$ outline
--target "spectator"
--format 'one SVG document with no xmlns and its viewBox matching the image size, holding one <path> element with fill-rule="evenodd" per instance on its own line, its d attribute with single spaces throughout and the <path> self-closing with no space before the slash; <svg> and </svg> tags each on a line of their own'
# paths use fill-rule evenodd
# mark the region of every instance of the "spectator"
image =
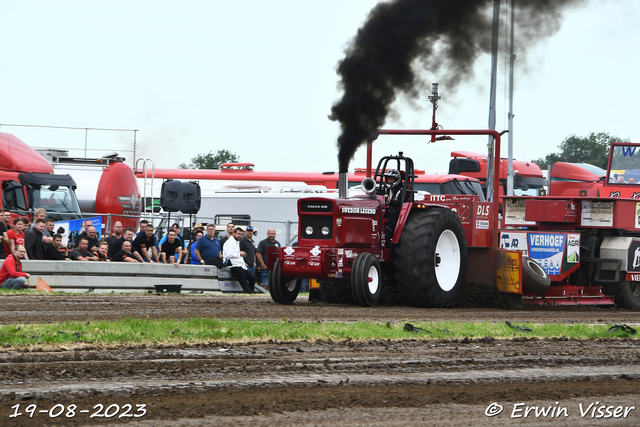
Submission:
<svg viewBox="0 0 640 427">
<path fill-rule="evenodd" d="M 117 220 L 114 224 L 113 229 L 113 234 L 105 238 L 106 242 L 110 245 L 108 246 L 111 247 L 114 245 L 115 241 L 121 238 L 123 234 L 123 226 L 121 222 Z"/>
<path fill-rule="evenodd" d="M 47 236 L 51 237 L 51 242 L 49 243 L 53 243 L 53 236 L 55 233 L 55 219 L 51 218 L 47 218 L 45 231 L 43 233 Z"/>
<path fill-rule="evenodd" d="M 171 229 L 167 234 L 167 240 L 162 244 L 161 249 L 161 263 L 171 263 L 177 266 L 179 265 L 182 258 L 182 242 L 177 238 L 177 234 L 175 230 Z"/>
<path fill-rule="evenodd" d="M 221 247 L 224 247 L 225 242 L 233 235 L 235 229 L 235 225 L 232 223 L 228 223 L 226 227 L 227 235 L 222 237 L 218 240 L 220 240 Z"/>
<path fill-rule="evenodd" d="M 132 241 L 135 231 L 133 228 L 126 228 L 121 238 L 117 239 L 115 243 L 109 247 L 108 256 L 110 259 L 115 260 L 115 256 L 122 248 L 123 243 L 126 241 Z M 135 258 L 140 262 L 144 261 L 143 260 L 140 254 L 136 252 L 131 252 Z"/>
<path fill-rule="evenodd" d="M 199 264 L 214 265 L 219 268 L 222 268 L 223 264 L 222 259 L 222 253 L 219 240 L 215 236 L 215 224 L 207 224 L 207 233 L 198 240 L 195 247 L 194 254 L 199 263 Z"/>
<path fill-rule="evenodd" d="M 179 233 L 180 228 L 178 223 L 174 223 L 168 233 L 160 240 L 159 244 L 161 248 L 168 239 L 169 232 L 173 230 L 176 236 L 176 240 L 181 250 L 180 259 L 183 259 L 183 255 L 185 254 L 185 248 L 184 241 L 182 237 Z M 175 258 L 178 259 L 178 250 L 174 254 Z M 167 254 L 168 257 L 171 254 Z"/>
<path fill-rule="evenodd" d="M 83 261 L 98 261 L 98 257 L 92 252 L 88 250 L 89 240 L 86 236 L 80 238 L 78 242 L 78 246 L 70 252 L 70 260 Z"/>
<path fill-rule="evenodd" d="M 28 288 L 28 283 L 25 281 L 31 276 L 27 273 L 22 272 L 22 267 L 20 259 L 24 258 L 26 252 L 24 246 L 20 244 L 15 246 L 14 253 L 6 257 L 0 269 L 0 288 L 18 290 Z"/>
<path fill-rule="evenodd" d="M 225 244 L 223 249 L 223 253 L 225 260 L 230 260 L 231 264 L 230 271 L 240 283 L 243 289 L 247 293 L 253 293 L 256 280 L 255 276 L 250 272 L 248 271 L 243 257 L 247 255 L 245 252 L 240 250 L 239 245 L 240 241 L 243 237 L 243 228 L 237 227 L 231 237 Z"/>
<path fill-rule="evenodd" d="M 109 246 L 107 242 L 102 242 L 99 244 L 97 256 L 99 261 L 109 262 L 110 260 L 108 257 L 108 252 Z"/>
<path fill-rule="evenodd" d="M 145 233 L 139 235 L 133 240 L 132 245 L 132 250 L 137 252 L 141 254 L 143 258 L 146 262 L 153 263 L 154 261 L 159 262 L 160 259 L 156 245 L 156 241 L 155 237 L 153 233 L 154 228 L 152 224 L 147 224 L 145 229 Z M 153 257 L 153 259 L 149 253 L 149 249 L 151 249 Z"/>
<path fill-rule="evenodd" d="M 93 226 L 92 220 L 88 219 L 83 222 L 82 227 L 83 225 L 83 231 L 75 237 L 74 242 L 74 246 L 78 248 L 80 238 L 88 236 L 88 232 L 89 228 Z"/>
<path fill-rule="evenodd" d="M 198 229 L 195 234 L 194 240 L 190 244 L 187 250 L 186 249 L 187 254 L 186 255 L 188 259 L 184 263 L 195 265 L 200 265 L 200 263 L 194 252 L 196 248 L 196 244 L 199 238 L 201 238 L 204 234 L 203 229 Z"/>
<path fill-rule="evenodd" d="M 42 260 L 46 259 L 43 238 L 43 233 L 46 227 L 45 219 L 39 218 L 34 222 L 34 226 L 28 230 L 25 239 L 25 247 L 29 260 Z"/>
<path fill-rule="evenodd" d="M 199 231 L 201 231 L 204 236 L 205 230 L 204 232 L 205 228 L 201 223 L 196 223 L 193 227 L 192 237 Z"/>
<path fill-rule="evenodd" d="M 248 271 L 255 277 L 256 267 L 255 262 L 256 248 L 255 243 L 252 238 L 253 238 L 254 230 L 253 226 L 247 226 L 245 230 L 244 237 L 240 241 L 239 246 L 241 251 L 245 252 L 244 260 L 246 264 Z"/>
<path fill-rule="evenodd" d="M 87 233 L 87 237 L 89 244 L 87 249 L 95 254 L 97 254 L 98 253 L 100 242 L 97 237 L 97 230 L 92 226 L 88 228 Z"/>
<path fill-rule="evenodd" d="M 269 263 L 268 256 L 268 251 L 269 247 L 275 246 L 276 248 L 280 248 L 280 243 L 275 239 L 276 235 L 276 230 L 272 228 L 267 230 L 267 238 L 261 241 L 258 245 L 256 253 L 257 264 L 260 268 L 260 282 L 263 286 L 268 284 L 269 271 L 268 268 Z"/>
<path fill-rule="evenodd" d="M 5 254 L 7 257 L 12 254 L 13 254 L 16 246 L 20 245 L 24 246 L 25 240 L 24 229 L 25 223 L 29 223 L 23 218 L 15 218 L 13 222 L 13 228 L 5 233 L 6 237 L 4 240 L 5 248 Z M 21 258 L 28 259 L 25 250 L 25 255 Z"/>
<path fill-rule="evenodd" d="M 53 240 L 53 244 L 44 244 L 45 248 L 45 255 L 46 259 L 51 260 L 65 260 L 68 256 L 68 249 L 65 247 L 63 247 L 62 240 L 62 235 L 56 233 L 52 235 Z"/>
<path fill-rule="evenodd" d="M 41 219 L 46 220 L 47 217 L 45 208 L 37 208 L 34 213 L 34 218 L 33 222 L 29 228 L 29 230 L 34 229 L 37 219 Z M 47 228 L 43 232 L 43 243 L 52 243 L 53 241 L 52 237 Z M 55 220 L 51 219 L 54 223 L 55 223 Z M 25 234 L 29 231 L 25 230 Z M 27 253 L 29 250 L 27 247 Z"/>
<path fill-rule="evenodd" d="M 143 262 L 138 260 L 137 260 L 132 251 L 132 246 L 131 241 L 125 240 L 122 244 L 121 249 L 114 255 L 113 260 L 115 262 Z"/>
<path fill-rule="evenodd" d="M 9 222 L 11 218 L 11 215 L 9 211 L 5 211 L 0 208 L 0 239 L 4 239 L 6 232 L 11 229 Z M 0 253 L 0 259 L 4 259 L 6 256 L 3 249 Z"/>
<path fill-rule="evenodd" d="M 147 220 L 141 220 L 140 223 L 140 228 L 139 232 L 136 233 L 136 237 L 146 233 L 146 228 L 149 223 Z"/>
</svg>

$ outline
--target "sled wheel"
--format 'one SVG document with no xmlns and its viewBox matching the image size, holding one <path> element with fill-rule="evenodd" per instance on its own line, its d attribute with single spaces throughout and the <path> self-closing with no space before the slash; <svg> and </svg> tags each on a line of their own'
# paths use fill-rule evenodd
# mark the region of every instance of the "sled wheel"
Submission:
<svg viewBox="0 0 640 427">
<path fill-rule="evenodd" d="M 279 264 L 279 260 L 277 260 L 269 275 L 269 291 L 272 298 L 275 302 L 282 304 L 292 304 L 297 297 L 301 286 L 301 279 L 291 279 L 284 276 L 281 271 Z"/>
<path fill-rule="evenodd" d="M 351 280 L 351 286 L 354 299 L 358 304 L 364 307 L 371 307 L 376 305 L 380 298 L 382 287 L 382 277 L 380 265 L 376 256 L 370 253 L 365 252 L 358 255 L 353 264 Z"/>
<path fill-rule="evenodd" d="M 451 307 L 458 301 L 463 292 L 467 268 L 467 244 L 461 222 L 457 215 L 449 209 L 434 207 L 424 211 L 416 211 L 411 213 L 405 224 L 401 237 L 395 251 L 394 267 L 397 287 L 405 304 L 422 307 Z"/>
<path fill-rule="evenodd" d="M 551 282 L 549 275 L 547 273 L 536 261 L 529 257 L 522 255 L 522 283 L 524 288 L 537 294 L 544 294 L 550 286 Z"/>
<path fill-rule="evenodd" d="M 320 288 L 324 300 L 330 303 L 352 303 L 353 300 L 350 282 L 346 280 L 336 279 L 319 279 Z"/>
<path fill-rule="evenodd" d="M 615 301 L 617 305 L 626 309 L 636 311 L 640 311 L 640 282 L 630 282 L 622 280 L 615 285 L 614 290 Z M 624 272 L 619 273 L 624 275 Z"/>
</svg>

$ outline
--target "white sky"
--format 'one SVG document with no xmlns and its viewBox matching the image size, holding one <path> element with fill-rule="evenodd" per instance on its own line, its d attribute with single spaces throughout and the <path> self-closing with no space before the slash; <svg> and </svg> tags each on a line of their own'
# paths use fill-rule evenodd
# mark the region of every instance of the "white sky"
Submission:
<svg viewBox="0 0 640 427">
<path fill-rule="evenodd" d="M 4 2 L 0 9 L 0 131 L 12 133 L 33 147 L 84 147 L 85 131 L 10 127 L 5 124 L 137 129 L 137 155 L 153 159 L 157 167 L 174 167 L 199 153 L 225 148 L 238 154 L 242 161 L 255 163 L 258 170 L 337 170 L 337 148 L 338 124 L 327 119 L 331 106 L 340 96 L 335 68 L 345 48 L 377 0 L 340 0 L 150 1 L 22 1 Z M 603 131 L 640 142 L 636 104 L 640 98 L 638 54 L 640 43 L 640 2 L 624 0 L 586 0 L 584 6 L 566 11 L 560 31 L 528 52 L 518 51 L 514 114 L 514 152 L 516 159 L 531 160 L 557 150 L 558 144 L 569 135 Z M 442 84 L 438 121 L 446 128 L 486 128 L 488 119 L 490 57 L 484 55 L 477 64 L 476 80 L 461 87 L 454 97 Z M 387 137 L 374 144 L 374 157 L 403 150 L 422 169 L 447 169 L 451 150 L 486 151 L 486 139 L 459 140 L 427 146 L 424 139 Z M 89 148 L 99 148 L 95 156 L 115 149 L 131 159 L 132 132 L 90 132 L 88 136 Z M 424 103 L 420 112 L 399 101 L 397 119 L 389 119 L 386 128 L 430 128 L 430 104 Z M 497 129 L 507 129 L 504 51 L 499 66 Z M 364 166 L 365 152 L 361 149 L 351 167 Z"/>
</svg>

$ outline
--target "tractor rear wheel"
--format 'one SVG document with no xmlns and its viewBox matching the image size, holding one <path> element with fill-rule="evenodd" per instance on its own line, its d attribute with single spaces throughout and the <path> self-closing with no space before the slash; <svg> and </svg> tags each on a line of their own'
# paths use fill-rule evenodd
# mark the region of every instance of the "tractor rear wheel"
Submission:
<svg viewBox="0 0 640 427">
<path fill-rule="evenodd" d="M 534 293 L 542 295 L 550 288 L 551 280 L 547 273 L 536 261 L 529 257 L 522 255 L 522 284 L 524 288 Z"/>
<path fill-rule="evenodd" d="M 291 279 L 286 277 L 281 271 L 279 264 L 279 260 L 277 260 L 269 275 L 269 291 L 272 298 L 275 302 L 282 304 L 292 304 L 298 296 L 301 285 L 301 279 Z"/>
<path fill-rule="evenodd" d="M 395 274 L 397 287 L 405 304 L 422 307 L 451 307 L 458 301 L 463 292 L 467 269 L 467 244 L 461 222 L 457 215 L 449 209 L 433 207 L 425 211 L 413 211 L 406 222 L 400 239 L 395 251 Z"/>
<path fill-rule="evenodd" d="M 382 275 L 380 265 L 376 256 L 370 253 L 364 252 L 357 256 L 353 264 L 351 279 L 351 286 L 354 299 L 358 304 L 364 307 L 372 307 L 376 305 L 380 298 L 382 287 Z"/>
<path fill-rule="evenodd" d="M 352 303 L 353 301 L 351 287 L 349 281 L 340 279 L 319 279 L 320 289 L 325 300 L 330 303 Z"/>
</svg>

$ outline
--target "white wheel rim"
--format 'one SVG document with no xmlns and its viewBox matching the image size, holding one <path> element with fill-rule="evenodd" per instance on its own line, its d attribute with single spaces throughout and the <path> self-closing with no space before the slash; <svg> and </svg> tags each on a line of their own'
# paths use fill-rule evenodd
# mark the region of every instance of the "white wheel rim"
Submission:
<svg viewBox="0 0 640 427">
<path fill-rule="evenodd" d="M 293 292 L 295 288 L 297 279 L 293 279 L 288 282 L 287 282 L 285 286 L 286 288 L 289 292 Z"/>
<path fill-rule="evenodd" d="M 368 273 L 368 288 L 371 295 L 373 295 L 377 292 L 379 285 L 379 277 L 378 270 L 374 267 L 376 266 L 371 266 Z"/>
<path fill-rule="evenodd" d="M 449 291 L 453 289 L 459 277 L 461 261 L 460 258 L 460 246 L 457 238 L 454 232 L 450 230 L 445 230 L 440 236 L 436 246 L 435 272 L 439 287 L 445 291 Z"/>
</svg>

